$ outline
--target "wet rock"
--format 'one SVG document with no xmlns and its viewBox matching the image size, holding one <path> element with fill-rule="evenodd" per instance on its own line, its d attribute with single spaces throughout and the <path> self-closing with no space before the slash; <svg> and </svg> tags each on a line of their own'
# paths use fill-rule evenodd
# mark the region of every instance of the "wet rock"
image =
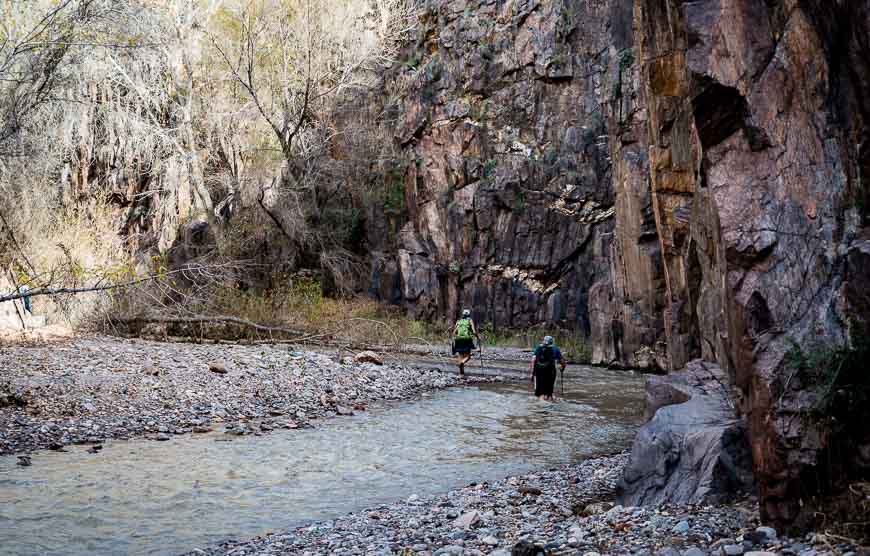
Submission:
<svg viewBox="0 0 870 556">
<path fill-rule="evenodd" d="M 528 495 L 536 496 L 542 494 L 542 492 L 539 488 L 527 486 L 519 486 L 518 490 L 521 494 Z"/>
<path fill-rule="evenodd" d="M 18 466 L 26 467 L 27 466 L 31 466 L 32 462 L 31 457 L 26 455 L 21 455 L 23 456 L 18 456 L 17 463 Z"/>
</svg>

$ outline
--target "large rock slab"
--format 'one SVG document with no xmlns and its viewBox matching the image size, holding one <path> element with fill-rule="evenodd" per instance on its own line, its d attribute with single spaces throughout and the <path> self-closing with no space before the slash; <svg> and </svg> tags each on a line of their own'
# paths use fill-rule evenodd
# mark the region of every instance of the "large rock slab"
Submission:
<svg viewBox="0 0 870 556">
<path fill-rule="evenodd" d="M 630 459 L 620 484 L 620 503 L 626 506 L 654 505 L 664 503 L 716 503 L 753 487 L 751 455 L 745 422 L 737 416 L 731 401 L 727 376 L 717 365 L 697 360 L 689 363 L 686 369 L 666 376 L 652 376 L 647 381 L 647 411 L 651 418 L 641 429 L 634 442 Z"/>
</svg>

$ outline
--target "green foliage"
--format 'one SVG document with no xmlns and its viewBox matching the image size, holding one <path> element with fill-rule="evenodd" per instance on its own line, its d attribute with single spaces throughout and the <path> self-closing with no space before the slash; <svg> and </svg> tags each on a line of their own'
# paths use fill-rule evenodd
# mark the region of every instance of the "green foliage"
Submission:
<svg viewBox="0 0 870 556">
<path fill-rule="evenodd" d="M 623 49 L 619 54 L 619 68 L 620 74 L 634 65 L 634 55 L 632 49 Z"/>
<path fill-rule="evenodd" d="M 484 165 L 482 174 L 484 179 L 489 179 L 498 165 L 498 162 L 494 159 L 489 159 Z"/>
<path fill-rule="evenodd" d="M 416 70 L 420 63 L 420 56 L 419 52 L 414 48 L 408 55 L 404 61 L 404 65 L 408 68 L 412 70 Z"/>
<path fill-rule="evenodd" d="M 870 340 L 862 338 L 852 346 L 832 346 L 820 344 L 812 344 L 803 347 L 793 340 L 788 340 L 791 346 L 784 359 L 784 365 L 800 378 L 806 388 L 811 388 L 818 397 L 808 413 L 810 417 L 821 419 L 832 418 L 844 420 L 850 415 L 870 407 L 870 374 L 867 370 L 867 361 L 870 361 Z"/>
<path fill-rule="evenodd" d="M 526 205 L 526 201 L 524 189 L 518 188 L 515 194 L 515 199 L 516 203 L 513 209 L 518 212 L 524 212 Z"/>
<path fill-rule="evenodd" d="M 386 210 L 393 211 L 404 211 L 406 207 L 405 196 L 404 183 L 398 180 L 394 180 L 389 182 L 385 190 L 384 200 L 383 205 Z"/>
</svg>

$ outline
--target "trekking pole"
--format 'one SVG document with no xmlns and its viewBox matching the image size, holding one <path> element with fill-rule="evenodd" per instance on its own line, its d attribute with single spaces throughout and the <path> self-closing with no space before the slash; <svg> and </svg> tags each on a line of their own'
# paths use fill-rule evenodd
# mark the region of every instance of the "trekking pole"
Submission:
<svg viewBox="0 0 870 556">
<path fill-rule="evenodd" d="M 561 384 L 562 396 L 563 400 L 565 398 L 564 379 L 564 368 L 562 368 L 561 371 Z"/>
<path fill-rule="evenodd" d="M 478 337 L 479 350 L 479 354 L 480 364 L 481 374 L 483 374 L 483 364 L 482 349 L 483 343 L 482 338 Z"/>
</svg>

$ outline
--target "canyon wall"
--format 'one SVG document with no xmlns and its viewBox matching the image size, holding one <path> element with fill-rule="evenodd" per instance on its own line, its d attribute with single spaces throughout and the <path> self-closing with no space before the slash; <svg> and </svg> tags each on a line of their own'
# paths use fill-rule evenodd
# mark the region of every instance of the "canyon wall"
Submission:
<svg viewBox="0 0 870 556">
<path fill-rule="evenodd" d="M 736 417 L 746 421 L 764 519 L 782 525 L 793 523 L 819 488 L 823 460 L 839 445 L 843 473 L 866 473 L 870 452 L 866 430 L 843 445 L 830 421 L 806 418 L 824 394 L 817 385 L 831 377 L 802 374 L 792 361 L 795 353 L 853 345 L 867 334 L 870 253 L 867 188 L 861 178 L 870 172 L 867 119 L 870 100 L 870 6 L 857 0 L 708 0 L 514 1 L 459 0 L 427 3 L 417 41 L 398 73 L 410 81 L 409 92 L 398 101 L 396 139 L 407 159 L 403 177 L 404 205 L 398 216 L 375 218 L 372 294 L 404 306 L 417 318 L 452 318 L 462 306 L 472 307 L 478 320 L 514 327 L 550 322 L 579 328 L 589 336 L 595 362 L 678 370 L 697 358 L 717 364 L 729 377 Z"/>
<path fill-rule="evenodd" d="M 403 216 L 375 214 L 370 227 L 371 244 L 376 245 L 371 292 L 380 299 L 404 305 L 416 319 L 453 318 L 464 307 L 471 307 L 477 320 L 498 327 L 524 327 L 545 322 L 582 330 L 590 339 L 595 363 L 651 364 L 649 353 L 662 334 L 661 318 L 655 314 L 649 284 L 661 280 L 656 246 L 637 248 L 634 241 L 656 242 L 640 144 L 635 168 L 627 146 L 616 169 L 628 188 L 640 190 L 641 206 L 612 187 L 613 169 L 609 128 L 617 122 L 611 114 L 622 80 L 632 89 L 632 7 L 630 2 L 464 0 L 426 3 L 418 36 L 394 78 L 409 80 L 408 92 L 398 101 L 396 139 L 405 154 Z M 619 249 L 617 203 L 622 202 L 626 213 L 647 215 L 642 225 L 625 225 L 637 236 L 629 249 Z M 625 289 L 638 296 L 639 302 L 626 308 L 619 297 Z M 613 252 L 626 253 L 615 265 Z"/>
<path fill-rule="evenodd" d="M 642 75 L 641 98 L 647 111 L 651 192 L 665 275 L 664 325 L 670 367 L 675 370 L 696 357 L 715 362 L 729 371 L 737 388 L 739 413 L 747 418 L 764 519 L 779 524 L 792 524 L 822 482 L 830 448 L 837 442 L 830 423 L 807 415 L 824 394 L 788 360 L 798 346 L 804 353 L 860 341 L 867 311 L 855 294 L 869 279 L 862 271 L 866 250 L 866 187 L 861 180 L 867 169 L 868 53 L 869 9 L 865 2 L 718 0 L 703 1 L 643 0 L 636 2 L 636 35 Z M 846 450 L 841 472 L 862 472 Z M 866 450 L 866 438 L 855 438 L 853 456 Z M 820 362 L 816 380 L 827 380 Z"/>
</svg>

